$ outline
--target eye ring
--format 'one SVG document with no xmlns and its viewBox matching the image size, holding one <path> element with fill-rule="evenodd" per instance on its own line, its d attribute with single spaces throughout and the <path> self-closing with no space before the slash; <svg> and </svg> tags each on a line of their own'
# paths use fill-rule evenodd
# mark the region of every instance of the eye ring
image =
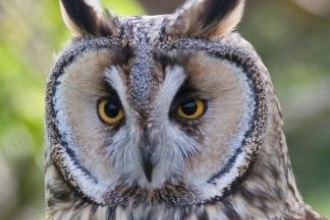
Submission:
<svg viewBox="0 0 330 220">
<path fill-rule="evenodd" d="M 194 120 L 199 118 L 205 113 L 206 109 L 206 104 L 205 100 L 199 99 L 190 98 L 181 102 L 176 111 L 177 115 L 181 118 L 189 120 Z"/>
<path fill-rule="evenodd" d="M 100 99 L 97 105 L 97 109 L 98 115 L 101 121 L 107 124 L 112 125 L 117 123 L 121 121 L 125 116 L 123 109 L 120 103 L 117 101 L 109 99 Z"/>
</svg>

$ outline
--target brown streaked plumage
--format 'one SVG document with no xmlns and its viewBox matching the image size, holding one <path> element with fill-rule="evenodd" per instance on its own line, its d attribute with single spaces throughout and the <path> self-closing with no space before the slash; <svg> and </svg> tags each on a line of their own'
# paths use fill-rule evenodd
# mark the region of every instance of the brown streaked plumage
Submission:
<svg viewBox="0 0 330 220">
<path fill-rule="evenodd" d="M 257 219 L 325 219 L 304 203 L 296 186 L 287 151 L 280 108 L 267 70 L 252 46 L 233 30 L 242 17 L 244 0 L 190 0 L 174 14 L 154 16 L 126 17 L 115 17 L 108 12 L 102 13 L 99 5 L 92 5 L 93 1 L 81 0 L 61 0 L 62 12 L 68 26 L 76 35 L 66 47 L 56 62 L 47 82 L 46 111 L 47 138 L 45 180 L 46 184 L 47 220 L 81 219 L 114 220 L 190 220 L 195 219 L 224 220 Z M 117 117 L 119 112 L 123 112 L 124 117 Z"/>
</svg>

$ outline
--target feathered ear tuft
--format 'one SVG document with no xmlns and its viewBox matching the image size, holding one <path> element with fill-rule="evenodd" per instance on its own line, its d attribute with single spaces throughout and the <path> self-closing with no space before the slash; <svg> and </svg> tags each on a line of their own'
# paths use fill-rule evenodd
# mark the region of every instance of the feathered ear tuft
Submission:
<svg viewBox="0 0 330 220">
<path fill-rule="evenodd" d="M 167 34 L 172 35 L 184 35 L 192 37 L 203 37 L 210 38 L 217 37 L 230 32 L 237 26 L 241 19 L 243 15 L 245 0 L 189 0 L 175 15 L 174 13 L 175 18 L 173 22 L 166 28 Z"/>
<path fill-rule="evenodd" d="M 115 35 L 118 31 L 116 23 L 116 18 L 112 17 L 108 11 L 104 11 L 107 13 L 102 13 L 102 8 L 98 0 L 60 0 L 61 11 L 63 19 L 68 28 L 78 35 L 85 35 L 104 36 Z"/>
</svg>

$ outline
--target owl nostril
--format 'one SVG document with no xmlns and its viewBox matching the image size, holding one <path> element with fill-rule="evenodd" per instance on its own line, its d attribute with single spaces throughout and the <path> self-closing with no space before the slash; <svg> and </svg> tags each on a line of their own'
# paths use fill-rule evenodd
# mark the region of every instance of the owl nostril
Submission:
<svg viewBox="0 0 330 220">
<path fill-rule="evenodd" d="M 152 149 L 149 147 L 140 147 L 140 156 L 141 154 L 142 164 L 143 170 L 148 181 L 150 182 L 152 181 L 152 177 L 153 165 L 151 161 L 152 153 Z"/>
</svg>

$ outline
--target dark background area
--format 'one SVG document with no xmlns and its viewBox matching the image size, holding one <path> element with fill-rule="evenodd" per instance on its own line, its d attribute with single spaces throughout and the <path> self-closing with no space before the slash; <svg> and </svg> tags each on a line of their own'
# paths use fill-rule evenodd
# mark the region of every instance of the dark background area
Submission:
<svg viewBox="0 0 330 220">
<path fill-rule="evenodd" d="M 317 211 L 330 218 L 330 72 L 330 0 L 247 0 L 246 12 L 238 30 L 245 38 L 253 44 L 268 68 L 279 96 L 284 115 L 286 135 L 293 167 L 297 182 L 303 196 Z M 43 169 L 44 85 L 56 53 L 61 50 L 66 40 L 70 39 L 70 34 L 62 22 L 57 1 L 19 0 L 1 0 L 0 5 L 0 211 L 0 219 L 35 220 L 44 219 Z M 179 5 L 178 0 L 161 1 L 149 0 L 140 0 L 143 4 L 129 0 L 113 1 L 109 0 L 102 3 L 122 15 L 145 14 L 147 10 L 151 13 L 169 12 Z"/>
</svg>

